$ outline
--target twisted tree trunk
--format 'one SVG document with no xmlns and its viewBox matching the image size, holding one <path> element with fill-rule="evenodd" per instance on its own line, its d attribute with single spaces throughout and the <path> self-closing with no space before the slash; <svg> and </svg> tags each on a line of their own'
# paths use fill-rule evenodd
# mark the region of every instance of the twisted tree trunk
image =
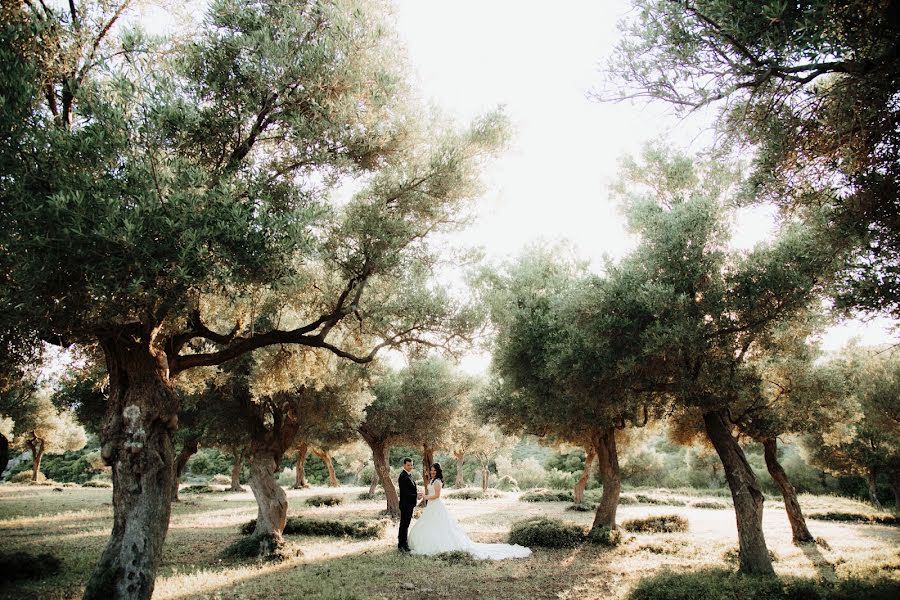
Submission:
<svg viewBox="0 0 900 600">
<path fill-rule="evenodd" d="M 423 444 L 422 463 L 423 482 L 424 492 L 425 496 L 429 494 L 429 485 L 431 480 L 430 471 L 432 465 L 434 461 L 433 457 L 434 449 L 426 443 Z M 420 501 L 419 506 L 425 506 L 428 502 L 424 499 Z"/>
<path fill-rule="evenodd" d="M 272 543 L 268 548 L 263 549 L 263 553 L 271 552 L 280 543 L 283 530 L 286 523 L 288 504 L 285 492 L 277 483 L 275 473 L 278 468 L 282 454 L 276 447 L 263 443 L 251 444 L 250 465 L 250 485 L 258 506 L 258 511 L 254 535 L 263 535 L 272 536 Z"/>
<path fill-rule="evenodd" d="M 390 471 L 388 463 L 389 459 L 389 448 L 384 441 L 374 437 L 366 430 L 360 428 L 360 433 L 373 452 L 373 457 L 375 464 L 375 470 L 377 478 L 381 483 L 384 489 L 386 498 L 386 512 L 396 519 L 400 517 L 399 497 L 398 493 L 390 476 Z"/>
<path fill-rule="evenodd" d="M 338 482 L 332 460 L 330 454 L 327 450 L 318 449 L 314 449 L 313 453 L 323 461 L 327 469 L 329 478 L 329 487 L 339 487 L 339 482 Z"/>
<path fill-rule="evenodd" d="M 147 341 L 134 341 L 127 331 L 115 331 L 101 339 L 109 377 L 109 395 L 104 423 L 100 436 L 102 458 L 112 468 L 114 521 L 110 538 L 85 589 L 84 598 L 102 600 L 123 598 L 150 599 L 169 522 L 175 470 L 174 463 L 173 434 L 177 425 L 178 402 L 169 385 L 165 356 L 157 353 Z"/>
<path fill-rule="evenodd" d="M 32 468 L 32 481 L 37 482 L 40 471 L 40 465 L 46 444 L 45 440 L 37 435 L 36 431 L 31 431 L 31 438 L 26 443 L 30 450 L 31 450 L 33 463 Z"/>
<path fill-rule="evenodd" d="M 592 531 L 605 527 L 616 529 L 616 515 L 621 489 L 621 478 L 617 455 L 614 427 L 608 427 L 600 430 L 593 435 L 593 444 L 597 457 L 602 485 L 602 495 L 596 511 L 592 527 Z"/>
<path fill-rule="evenodd" d="M 582 474 L 576 484 L 573 491 L 573 500 L 575 504 L 579 504 L 583 502 L 585 489 L 589 479 L 591 467 L 596 456 L 596 451 L 592 444 L 586 448 L 585 466 Z"/>
<path fill-rule="evenodd" d="M 704 423 L 707 434 L 723 464 L 725 473 L 732 495 L 737 523 L 739 547 L 740 571 L 745 574 L 774 575 L 762 528 L 763 506 L 764 498 L 756 477 L 736 439 L 732 436 L 731 429 L 726 423 L 726 417 L 721 411 L 711 411 L 704 414 Z"/>
<path fill-rule="evenodd" d="M 456 474 L 453 486 L 461 488 L 465 486 L 464 471 L 465 451 L 454 451 L 454 457 L 456 461 Z"/>
<path fill-rule="evenodd" d="M 231 472 L 231 482 L 230 491 L 244 491 L 244 488 L 240 484 L 240 479 L 243 457 L 246 449 L 242 448 L 233 452 L 234 458 L 234 463 Z"/>
<path fill-rule="evenodd" d="M 867 476 L 868 491 L 871 502 L 878 509 L 882 511 L 883 507 L 877 496 L 877 478 L 879 473 L 878 468 L 872 467 L 868 469 Z"/>
<path fill-rule="evenodd" d="M 790 482 L 784 470 L 777 459 L 777 442 L 775 438 L 767 438 L 763 440 L 764 455 L 768 471 L 778 486 L 783 496 L 785 508 L 792 530 L 793 541 L 795 544 L 813 542 L 814 538 L 809 531 L 800 507 L 795 489 Z"/>
<path fill-rule="evenodd" d="M 302 442 L 298 445 L 297 460 L 295 471 L 296 475 L 294 489 L 299 489 L 308 487 L 308 484 L 305 478 L 305 463 L 309 450 L 309 446 L 306 442 Z"/>
<path fill-rule="evenodd" d="M 179 489 L 180 481 L 188 461 L 199 449 L 199 436 L 191 436 L 185 439 L 181 450 L 178 454 L 175 461 L 175 475 L 173 483 L 173 501 L 179 501 Z"/>
<path fill-rule="evenodd" d="M 482 487 L 482 491 L 486 492 L 488 488 L 489 482 L 489 475 L 490 477 L 489 467 L 487 462 L 481 462 Z"/>
</svg>

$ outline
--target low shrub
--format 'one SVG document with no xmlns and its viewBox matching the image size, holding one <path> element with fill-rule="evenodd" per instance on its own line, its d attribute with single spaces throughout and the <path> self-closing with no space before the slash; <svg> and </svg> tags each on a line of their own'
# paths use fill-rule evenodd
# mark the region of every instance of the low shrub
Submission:
<svg viewBox="0 0 900 600">
<path fill-rule="evenodd" d="M 601 528 L 592 529 L 587 536 L 587 541 L 595 545 L 612 546 L 616 546 L 622 543 L 624 539 L 621 530 L 608 527 L 599 527 Z"/>
<path fill-rule="evenodd" d="M 811 519 L 847 522 L 851 522 L 888 525 L 900 525 L 900 517 L 886 513 L 882 513 L 870 514 L 858 512 L 850 512 L 831 511 L 827 512 L 811 512 L 806 516 Z"/>
<path fill-rule="evenodd" d="M 97 488 L 112 488 L 113 486 L 112 482 L 104 479 L 92 479 L 82 484 L 82 487 Z"/>
<path fill-rule="evenodd" d="M 571 505 L 566 508 L 567 511 L 582 512 L 592 512 L 596 510 L 597 504 L 593 503 L 585 502 L 580 503 L 575 503 Z"/>
<path fill-rule="evenodd" d="M 654 496 L 649 496 L 645 494 L 636 494 L 635 498 L 638 504 L 660 505 L 666 503 L 664 499 Z"/>
<path fill-rule="evenodd" d="M 341 504 L 345 501 L 343 496 L 325 495 L 314 495 L 306 499 L 307 505 L 320 507 L 321 506 L 336 506 Z"/>
<path fill-rule="evenodd" d="M 496 488 L 500 490 L 505 491 L 518 492 L 520 488 L 517 481 L 511 475 L 505 475 L 499 478 L 496 483 Z"/>
<path fill-rule="evenodd" d="M 673 515 L 661 515 L 632 519 L 623 522 L 622 528 L 628 531 L 638 533 L 666 533 L 683 532 L 688 530 L 688 521 L 684 516 L 671 514 Z"/>
<path fill-rule="evenodd" d="M 460 551 L 453 551 L 449 552 L 445 552 L 434 555 L 434 558 L 450 564 L 471 566 L 476 565 L 478 561 L 468 552 Z"/>
<path fill-rule="evenodd" d="M 633 495 L 627 494 L 621 494 L 619 498 L 619 505 L 634 505 L 639 504 L 637 500 Z"/>
<path fill-rule="evenodd" d="M 10 483 L 27 484 L 32 483 L 32 473 L 30 469 L 26 471 L 21 471 L 11 476 L 8 480 Z M 37 475 L 37 482 L 44 482 L 47 478 L 40 470 Z"/>
<path fill-rule="evenodd" d="M 231 479 L 228 475 L 218 474 L 212 477 L 209 482 L 212 485 L 231 486 Z"/>
<path fill-rule="evenodd" d="M 488 490 L 484 491 L 479 488 L 463 488 L 463 489 L 452 491 L 442 495 L 448 498 L 467 500 L 476 500 L 498 498 L 503 496 L 503 493 L 497 490 L 489 488 Z"/>
<path fill-rule="evenodd" d="M 191 485 L 181 489 L 179 493 L 190 494 L 200 494 L 213 493 L 216 491 L 208 485 L 204 484 L 197 484 L 195 485 Z"/>
<path fill-rule="evenodd" d="M 11 553 L 0 553 L 0 582 L 10 582 L 25 579 L 42 579 L 56 574 L 60 570 L 61 560 L 53 555 L 46 553 L 36 555 L 25 552 L 13 552 Z"/>
<path fill-rule="evenodd" d="M 259 534 L 241 538 L 224 549 L 223 556 L 227 558 L 246 559 L 257 559 L 278 562 L 297 555 L 299 551 L 290 552 L 282 539 L 271 534 Z"/>
<path fill-rule="evenodd" d="M 677 554 L 683 549 L 684 545 L 682 544 L 652 542 L 639 545 L 636 549 L 638 551 L 643 551 L 650 552 L 654 554 L 669 555 Z"/>
<path fill-rule="evenodd" d="M 680 572 L 664 571 L 642 579 L 627 597 L 627 600 L 719 600 L 725 598 L 747 600 L 859 600 L 887 600 L 896 598 L 900 588 L 900 583 L 887 579 L 865 580 L 847 579 L 834 582 L 786 577 L 745 576 L 733 571 L 720 569 L 707 569 L 702 571 Z"/>
<path fill-rule="evenodd" d="M 565 548 L 579 546 L 585 539 L 585 533 L 582 527 L 575 524 L 542 517 L 537 517 L 513 523 L 509 537 L 509 543 L 530 547 Z"/>
<path fill-rule="evenodd" d="M 736 564 L 739 562 L 740 552 L 738 545 L 725 551 L 722 556 L 725 563 Z M 779 557 L 773 550 L 768 549 L 768 556 L 771 562 L 779 562 Z"/>
<path fill-rule="evenodd" d="M 345 521 L 314 519 L 307 519 L 300 517 L 289 517 L 282 534 L 289 535 L 300 535 L 330 537 L 350 537 L 358 539 L 364 539 L 380 537 L 385 529 L 386 525 L 384 521 Z M 245 535 L 252 534 L 256 526 L 256 519 L 243 524 L 240 528 L 241 533 Z"/>
<path fill-rule="evenodd" d="M 692 508 L 710 509 L 728 509 L 730 506 L 722 502 L 716 501 L 696 501 L 689 504 Z"/>
<path fill-rule="evenodd" d="M 364 492 L 358 495 L 357 498 L 359 500 L 371 500 L 384 499 L 386 494 L 382 491 L 377 491 L 371 494 L 368 492 Z"/>
<path fill-rule="evenodd" d="M 527 492 L 520 497 L 520 501 L 527 502 L 573 502 L 573 494 L 571 490 L 550 490 L 541 488 Z"/>
</svg>

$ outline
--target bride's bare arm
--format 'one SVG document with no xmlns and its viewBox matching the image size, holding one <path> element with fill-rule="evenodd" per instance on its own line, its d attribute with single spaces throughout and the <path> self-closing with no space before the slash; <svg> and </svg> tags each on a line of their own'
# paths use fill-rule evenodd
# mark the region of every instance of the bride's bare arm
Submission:
<svg viewBox="0 0 900 600">
<path fill-rule="evenodd" d="M 434 493 L 431 495 L 425 497 L 426 500 L 432 500 L 439 499 L 441 492 L 442 484 L 440 480 L 438 480 L 433 483 L 433 487 Z"/>
</svg>

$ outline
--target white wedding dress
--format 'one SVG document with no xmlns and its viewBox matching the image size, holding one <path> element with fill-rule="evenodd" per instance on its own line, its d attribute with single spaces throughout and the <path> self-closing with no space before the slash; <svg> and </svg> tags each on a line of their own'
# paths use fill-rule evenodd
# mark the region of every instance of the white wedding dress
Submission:
<svg viewBox="0 0 900 600">
<path fill-rule="evenodd" d="M 532 553 L 530 549 L 520 545 L 476 543 L 471 541 L 455 519 L 449 512 L 442 500 L 438 499 L 430 500 L 408 535 L 408 543 L 413 554 L 430 555 L 454 551 L 468 552 L 475 558 L 481 560 L 498 560 L 529 557 Z M 442 486 L 438 479 L 433 486 Z"/>
</svg>

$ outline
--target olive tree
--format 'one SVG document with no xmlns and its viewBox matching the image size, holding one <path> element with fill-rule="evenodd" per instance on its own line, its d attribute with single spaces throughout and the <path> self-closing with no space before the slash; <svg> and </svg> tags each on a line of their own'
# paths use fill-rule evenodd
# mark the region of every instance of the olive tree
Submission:
<svg viewBox="0 0 900 600">
<path fill-rule="evenodd" d="M 350 361 L 369 363 L 382 348 L 407 344 L 436 344 L 457 319 L 456 308 L 426 283 L 432 261 L 427 250 L 429 234 L 458 224 L 467 202 L 476 195 L 478 166 L 503 140 L 503 118 L 489 115 L 463 131 L 420 122 L 380 4 L 367 1 L 293 3 L 272 1 L 218 0 L 211 3 L 202 22 L 181 38 L 158 38 L 119 25 L 130 2 L 13 3 L 0 13 L 0 79 L 5 98 L 0 113 L 0 263 L 0 331 L 20 332 L 57 345 L 92 345 L 101 349 L 110 381 L 101 438 L 102 459 L 113 468 L 114 528 L 86 589 L 85 598 L 150 598 L 168 525 L 174 476 L 173 436 L 179 422 L 175 378 L 192 368 L 216 366 L 268 345 L 294 344 L 323 350 Z M 289 308 L 261 327 L 256 318 L 262 299 Z M 333 186 L 354 177 L 360 189 L 350 200 L 333 200 Z"/>
</svg>

